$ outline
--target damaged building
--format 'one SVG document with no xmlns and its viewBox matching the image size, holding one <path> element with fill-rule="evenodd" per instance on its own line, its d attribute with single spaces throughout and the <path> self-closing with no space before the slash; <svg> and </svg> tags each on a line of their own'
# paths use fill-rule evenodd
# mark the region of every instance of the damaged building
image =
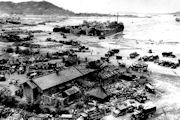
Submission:
<svg viewBox="0 0 180 120">
<path fill-rule="evenodd" d="M 25 98 L 31 102 L 38 100 L 38 98 L 41 98 L 41 102 L 44 104 L 50 105 L 54 105 L 55 103 L 52 101 L 56 100 L 63 101 L 68 101 L 67 104 L 70 100 L 70 96 L 71 98 L 75 94 L 80 92 L 80 89 L 76 86 L 74 86 L 73 82 L 77 80 L 82 80 L 86 78 L 86 77 L 91 78 L 92 74 L 96 73 L 97 71 L 96 69 L 86 68 L 86 65 L 82 64 L 74 66 L 62 70 L 57 73 L 57 72 L 37 78 L 30 80 L 26 82 L 21 85 L 23 89 L 23 93 Z"/>
</svg>

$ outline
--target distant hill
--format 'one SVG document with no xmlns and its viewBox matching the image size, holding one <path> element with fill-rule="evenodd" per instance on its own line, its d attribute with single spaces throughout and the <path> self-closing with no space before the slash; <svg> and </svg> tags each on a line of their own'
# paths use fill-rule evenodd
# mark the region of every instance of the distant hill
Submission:
<svg viewBox="0 0 180 120">
<path fill-rule="evenodd" d="M 76 16 L 88 16 L 86 17 L 93 16 L 101 16 L 99 17 L 104 16 L 113 16 L 115 15 L 106 14 L 94 13 L 76 13 Z"/>
<path fill-rule="evenodd" d="M 108 17 L 117 17 L 117 15 L 110 14 L 106 14 L 94 13 L 77 13 L 76 16 L 88 16 L 86 17 L 92 16 L 94 16 L 105 17 L 103 16 Z M 118 17 L 124 17 L 135 18 L 139 18 L 139 16 L 138 15 L 134 15 L 128 14 L 126 15 L 118 15 Z M 145 15 L 145 17 L 146 17 L 146 16 Z"/>
<path fill-rule="evenodd" d="M 44 1 L 37 2 L 31 1 L 27 2 L 22 2 L 18 3 L 8 2 L 0 2 L 0 13 L 13 14 L 17 14 L 34 15 L 68 15 L 72 16 L 70 15 L 75 15 L 75 13 L 71 11 L 67 10 L 66 10 L 51 3 Z"/>
<path fill-rule="evenodd" d="M 176 12 L 172 13 L 169 13 L 175 16 L 180 16 L 180 12 Z"/>
</svg>

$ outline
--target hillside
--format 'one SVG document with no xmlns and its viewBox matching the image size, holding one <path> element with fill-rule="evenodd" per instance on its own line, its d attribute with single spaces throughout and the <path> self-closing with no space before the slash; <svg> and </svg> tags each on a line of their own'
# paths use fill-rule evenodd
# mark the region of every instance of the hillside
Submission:
<svg viewBox="0 0 180 120">
<path fill-rule="evenodd" d="M 38 2 L 30 1 L 28 2 L 22 2 L 18 3 L 8 2 L 0 2 L 0 13 L 15 14 L 33 15 L 74 15 L 75 13 L 71 11 L 63 9 L 63 8 L 56 6 L 54 4 L 44 1 Z"/>
</svg>

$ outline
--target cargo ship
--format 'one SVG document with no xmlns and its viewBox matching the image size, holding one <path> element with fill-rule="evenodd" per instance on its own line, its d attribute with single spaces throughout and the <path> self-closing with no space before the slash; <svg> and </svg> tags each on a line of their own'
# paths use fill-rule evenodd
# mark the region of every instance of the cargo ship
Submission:
<svg viewBox="0 0 180 120">
<path fill-rule="evenodd" d="M 94 22 L 90 22 L 84 21 L 83 24 L 74 26 L 70 26 L 56 27 L 53 29 L 53 32 L 71 33 L 74 34 L 79 35 L 96 36 L 98 37 L 103 36 L 105 37 L 106 36 L 112 35 L 116 33 L 122 32 L 124 29 L 124 24 L 121 22 L 119 23 L 115 21 L 113 22 L 105 22 L 103 23 L 95 21 Z"/>
</svg>

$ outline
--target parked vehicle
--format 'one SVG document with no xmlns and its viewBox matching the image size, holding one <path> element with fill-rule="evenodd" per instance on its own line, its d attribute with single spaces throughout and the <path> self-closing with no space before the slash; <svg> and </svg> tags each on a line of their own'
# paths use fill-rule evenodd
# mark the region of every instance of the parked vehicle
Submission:
<svg viewBox="0 0 180 120">
<path fill-rule="evenodd" d="M 145 103 L 143 102 L 147 101 L 147 96 L 143 95 L 137 95 L 137 97 L 136 95 L 134 99 L 140 103 Z"/>
<path fill-rule="evenodd" d="M 119 53 L 119 49 L 113 49 L 111 50 L 115 53 Z"/>
<path fill-rule="evenodd" d="M 146 90 L 151 93 L 155 93 L 155 91 L 154 87 L 150 84 L 146 84 L 145 87 Z"/>
<path fill-rule="evenodd" d="M 175 58 L 176 56 L 172 53 L 174 52 L 163 52 L 162 55 L 164 57 L 170 57 Z"/>
<path fill-rule="evenodd" d="M 131 59 L 133 59 L 139 56 L 140 55 L 136 52 L 134 52 L 129 55 Z"/>
<path fill-rule="evenodd" d="M 113 112 L 114 117 L 117 117 L 125 115 L 125 114 L 134 112 L 135 107 L 132 105 L 120 105 L 122 106 L 118 106 L 118 108 L 116 108 Z"/>
<path fill-rule="evenodd" d="M 105 39 L 105 36 L 101 35 L 100 37 L 99 35 L 99 39 Z"/>
<path fill-rule="evenodd" d="M 132 120 L 145 120 L 152 117 L 156 111 L 156 106 L 152 105 L 148 106 L 144 105 L 146 106 L 142 106 L 138 111 L 134 112 L 134 114 L 132 114 L 131 119 Z"/>
<path fill-rule="evenodd" d="M 122 56 L 116 56 L 117 61 L 118 60 L 121 60 L 122 58 Z"/>
<path fill-rule="evenodd" d="M 152 53 L 152 52 L 151 48 L 148 52 L 148 53 Z"/>
<path fill-rule="evenodd" d="M 0 75 L 0 81 L 6 81 L 5 75 L 1 74 Z"/>
</svg>

